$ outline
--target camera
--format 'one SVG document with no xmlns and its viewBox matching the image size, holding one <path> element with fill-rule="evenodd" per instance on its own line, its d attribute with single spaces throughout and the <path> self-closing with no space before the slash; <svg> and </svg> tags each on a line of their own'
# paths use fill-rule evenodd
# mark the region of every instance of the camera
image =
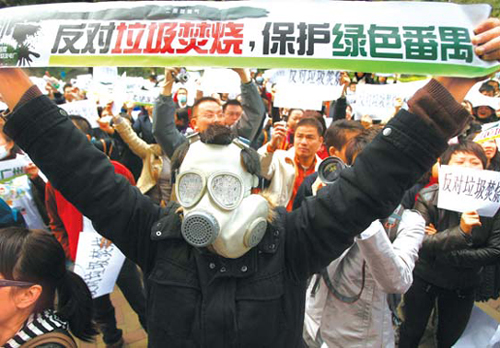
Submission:
<svg viewBox="0 0 500 348">
<path fill-rule="evenodd" d="M 342 170 L 348 167 L 339 157 L 331 156 L 324 159 L 320 164 L 318 168 L 318 175 L 321 181 L 325 184 L 331 184 L 337 180 Z"/>
<path fill-rule="evenodd" d="M 176 83 L 186 83 L 189 79 L 189 75 L 186 69 L 187 68 L 181 68 L 178 74 L 176 74 L 172 73 L 172 77 L 173 77 Z"/>
</svg>

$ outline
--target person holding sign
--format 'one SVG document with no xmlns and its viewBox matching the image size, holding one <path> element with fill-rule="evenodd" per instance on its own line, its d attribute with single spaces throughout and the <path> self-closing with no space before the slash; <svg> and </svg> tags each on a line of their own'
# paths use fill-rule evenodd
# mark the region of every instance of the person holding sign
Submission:
<svg viewBox="0 0 500 348">
<path fill-rule="evenodd" d="M 458 340 L 465 329 L 474 303 L 475 286 L 479 284 L 482 267 L 491 264 L 497 263 L 500 258 L 500 216 L 498 212 L 493 218 L 479 217 L 477 211 L 473 210 L 462 213 L 437 208 L 439 186 L 435 184 L 421 191 L 415 206 L 416 210 L 420 212 L 426 221 L 426 234 L 414 272 L 414 282 L 404 297 L 404 308 L 405 320 L 401 328 L 399 347 L 417 347 L 427 325 L 429 317 L 437 302 L 438 323 L 437 336 L 438 347 L 450 347 Z M 487 159 L 480 145 L 469 141 L 450 146 L 441 159 L 442 165 L 458 166 L 482 170 L 486 167 Z"/>
<path fill-rule="evenodd" d="M 449 139 L 458 134 L 470 118 L 460 103 L 477 79 L 442 77 L 432 80 L 409 100 L 409 111 L 401 110 L 357 158 L 355 165 L 343 171 L 336 183 L 320 190 L 317 196 L 306 200 L 299 209 L 289 213 L 282 208 L 274 208 L 264 197 L 251 193 L 258 182 L 259 166 L 255 152 L 236 139 L 226 126 L 214 125 L 182 145 L 173 159 L 172 171 L 177 171 L 176 190 L 179 203 L 172 202 L 164 209 L 154 204 L 123 178 L 116 176 L 110 163 L 71 123 L 63 112 L 37 89 L 21 69 L 0 69 L 0 91 L 12 112 L 4 129 L 31 157 L 58 190 L 94 223 L 96 230 L 115 243 L 125 255 L 141 266 L 148 280 L 148 329 L 149 347 L 303 347 L 302 332 L 307 278 L 329 264 L 352 244 L 355 236 L 364 230 L 376 219 L 388 216 L 398 205 L 403 195 L 433 164 L 446 147 Z M 500 19 L 491 19 L 478 26 L 475 44 L 486 59 L 500 60 Z"/>
</svg>

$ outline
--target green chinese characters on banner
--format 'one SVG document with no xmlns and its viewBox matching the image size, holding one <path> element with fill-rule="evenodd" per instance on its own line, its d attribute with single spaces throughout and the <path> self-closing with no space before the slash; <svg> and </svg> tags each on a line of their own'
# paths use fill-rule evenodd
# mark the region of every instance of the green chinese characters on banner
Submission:
<svg viewBox="0 0 500 348">
<path fill-rule="evenodd" d="M 496 71 L 500 67 L 498 63 L 485 62 L 475 55 L 471 40 L 475 26 L 488 17 L 490 7 L 486 5 L 460 5 L 444 3 L 406 2 L 356 2 L 352 1 L 293 4 L 254 2 L 158 2 L 104 2 L 85 4 L 53 4 L 0 9 L 0 66 L 198 66 L 311 69 L 365 71 L 471 76 L 482 76 Z M 373 13 L 388 14 L 374 17 Z"/>
</svg>

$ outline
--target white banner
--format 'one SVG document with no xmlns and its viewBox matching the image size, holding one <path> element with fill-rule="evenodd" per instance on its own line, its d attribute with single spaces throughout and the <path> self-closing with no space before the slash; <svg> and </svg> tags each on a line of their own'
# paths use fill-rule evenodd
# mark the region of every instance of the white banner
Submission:
<svg viewBox="0 0 500 348">
<path fill-rule="evenodd" d="M 475 27 L 489 15 L 491 7 L 483 4 L 467 5 L 426 2 L 368 2 L 346 1 L 310 2 L 261 2 L 239 1 L 217 2 L 175 1 L 111 2 L 56 4 L 8 7 L 0 10 L 0 66 L 195 66 L 308 69 L 365 71 L 472 76 L 483 76 L 496 71 L 500 64 L 496 62 L 486 63 L 475 55 L 471 39 Z"/>
<path fill-rule="evenodd" d="M 99 127 L 97 121 L 99 118 L 95 101 L 89 100 L 82 100 L 80 101 L 76 101 L 59 105 L 63 110 L 67 111 L 68 115 L 76 115 L 81 116 L 87 119 L 90 123 L 92 128 L 96 128 Z"/>
<path fill-rule="evenodd" d="M 459 166 L 453 166 L 441 165 L 439 171 L 439 187 L 438 208 L 454 211 L 461 212 L 476 210 L 480 216 L 490 217 L 494 216 L 500 206 L 500 172 L 472 169 Z"/>
<path fill-rule="evenodd" d="M 123 264 L 125 257 L 117 247 L 113 244 L 107 247 L 106 246 L 100 247 L 102 237 L 94 230 L 91 223 L 88 218 L 84 217 L 84 232 L 80 232 L 74 271 L 83 278 L 92 294 L 92 298 L 96 298 L 108 294 L 112 292 L 117 278 Z"/>
</svg>

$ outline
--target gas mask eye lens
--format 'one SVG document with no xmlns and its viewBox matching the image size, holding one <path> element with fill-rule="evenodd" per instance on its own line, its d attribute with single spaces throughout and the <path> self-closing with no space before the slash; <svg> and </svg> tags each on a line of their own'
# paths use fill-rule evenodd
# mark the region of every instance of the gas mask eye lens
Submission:
<svg viewBox="0 0 500 348">
<path fill-rule="evenodd" d="M 203 191 L 205 185 L 203 177 L 197 173 L 189 172 L 181 175 L 178 182 L 177 189 L 177 194 L 179 201 L 183 207 L 189 208 L 198 202 L 202 195 Z"/>
<path fill-rule="evenodd" d="M 228 173 L 222 173 L 214 176 L 209 180 L 209 184 L 208 189 L 212 197 L 219 206 L 224 209 L 229 210 L 236 208 L 239 204 L 242 198 L 243 194 L 243 184 L 240 178 L 232 174 Z"/>
</svg>

